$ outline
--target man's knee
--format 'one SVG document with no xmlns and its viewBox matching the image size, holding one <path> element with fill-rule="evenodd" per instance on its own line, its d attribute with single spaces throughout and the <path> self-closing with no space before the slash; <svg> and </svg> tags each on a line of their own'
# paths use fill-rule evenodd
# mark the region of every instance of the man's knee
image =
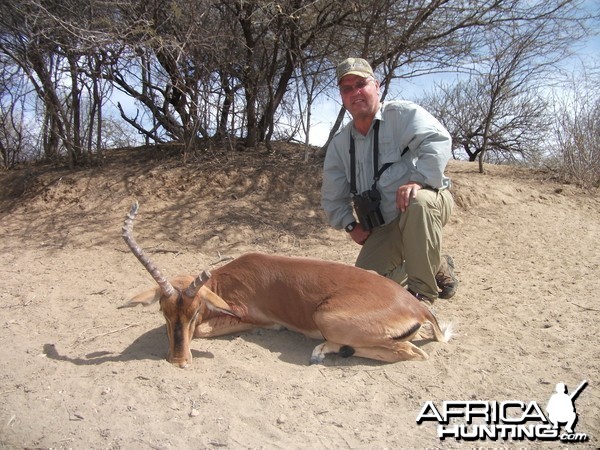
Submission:
<svg viewBox="0 0 600 450">
<path fill-rule="evenodd" d="M 416 197 L 411 200 L 407 209 L 403 214 L 407 216 L 421 217 L 425 217 L 433 212 L 438 212 L 437 204 L 436 203 L 435 192 L 427 190 L 422 189 L 417 192 Z"/>
<path fill-rule="evenodd" d="M 413 205 L 416 207 L 427 208 L 435 207 L 438 202 L 438 191 L 423 188 L 418 190 L 416 197 L 411 200 L 409 207 Z"/>
<path fill-rule="evenodd" d="M 439 191 L 428 189 L 420 189 L 417 193 L 416 197 L 412 199 L 406 212 L 407 214 L 422 217 L 434 217 L 439 218 L 443 226 L 447 222 L 452 210 L 452 203 L 453 203 L 451 195 L 445 191 Z"/>
</svg>

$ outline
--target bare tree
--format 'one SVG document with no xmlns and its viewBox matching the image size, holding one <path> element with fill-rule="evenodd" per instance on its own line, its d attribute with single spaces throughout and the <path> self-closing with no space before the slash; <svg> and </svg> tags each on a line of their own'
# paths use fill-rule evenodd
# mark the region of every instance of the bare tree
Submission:
<svg viewBox="0 0 600 450">
<path fill-rule="evenodd" d="M 453 144 L 453 156 L 458 159 L 464 155 L 470 161 L 484 161 L 484 153 L 487 160 L 498 162 L 525 161 L 537 159 L 544 149 L 551 123 L 551 119 L 548 113 L 548 102 L 534 85 L 508 96 L 496 96 L 492 103 L 488 77 L 479 75 L 458 81 L 453 84 L 438 84 L 434 90 L 418 101 L 438 118 L 451 133 Z"/>
<path fill-rule="evenodd" d="M 102 34 L 94 31 L 96 25 L 90 18 L 104 16 L 95 2 L 82 2 L 78 0 L 68 0 L 56 3 L 37 0 L 8 0 L 0 5 L 0 53 L 17 67 L 44 106 L 40 127 L 45 157 L 52 159 L 58 157 L 64 152 L 71 166 L 78 164 L 84 155 L 84 139 L 85 131 L 83 127 L 82 95 L 87 76 L 85 65 L 86 57 L 94 54 Z"/>
<path fill-rule="evenodd" d="M 564 181 L 573 182 L 586 187 L 600 187 L 600 96 L 596 88 L 600 80 L 600 76 L 591 72 L 586 72 L 573 78 L 568 86 L 562 88 L 555 99 L 554 123 L 553 132 L 552 158 L 547 162 L 556 174 Z"/>
<path fill-rule="evenodd" d="M 72 141 L 69 137 L 70 129 L 70 123 L 65 106 L 61 99 L 57 77 L 57 69 L 60 59 L 54 51 L 56 44 L 47 38 L 49 29 L 48 18 L 35 10 L 32 4 L 9 0 L 3 4 L 0 16 L 0 26 L 2 30 L 0 37 L 0 52 L 22 71 L 37 94 L 39 98 L 43 99 L 45 110 L 43 130 L 46 136 L 44 140 L 46 157 L 52 157 L 58 154 L 60 143 L 71 148 Z"/>
<path fill-rule="evenodd" d="M 518 19 L 526 23 L 541 13 L 531 5 L 544 9 L 541 2 L 527 2 L 516 0 L 501 2 L 490 0 L 475 2 L 449 2 L 442 0 L 427 1 L 419 0 L 412 2 L 388 0 L 381 2 L 367 2 L 343 24 L 349 28 L 341 31 L 351 45 L 340 48 L 340 59 L 353 55 L 367 58 L 378 74 L 382 87 L 382 98 L 385 99 L 394 80 L 461 68 L 468 61 L 478 58 L 477 50 L 485 47 L 485 35 L 497 33 L 506 28 L 518 28 Z M 344 113 L 342 109 L 330 135 L 330 140 L 341 123 Z M 562 9 L 548 6 L 544 10 L 555 11 L 549 14 L 558 16 Z"/>
<path fill-rule="evenodd" d="M 310 133 L 312 121 L 313 105 L 320 92 L 327 87 L 324 80 L 322 65 L 326 62 L 323 61 L 312 65 L 310 72 L 306 66 L 302 65 L 299 71 L 300 73 L 298 78 L 302 82 L 297 84 L 297 97 L 298 109 L 300 112 L 300 123 L 305 138 L 304 141 L 305 152 L 304 157 L 306 163 L 310 157 L 309 147 L 310 149 Z"/>
<path fill-rule="evenodd" d="M 335 63 L 350 55 L 361 55 L 371 61 L 382 81 L 384 99 L 394 80 L 461 66 L 465 61 L 488 75 L 494 75 L 495 92 L 502 95 L 518 86 L 521 74 L 516 68 L 508 78 L 503 70 L 510 66 L 510 55 L 516 55 L 514 46 L 504 55 L 489 36 L 502 36 L 501 44 L 537 27 L 547 36 L 556 33 L 556 51 L 577 23 L 576 0 L 483 0 L 479 2 L 449 2 L 445 0 L 322 1 L 220 0 L 171 0 L 85 1 L 7 0 L 0 5 L 0 54 L 17 66 L 45 107 L 40 124 L 47 158 L 66 155 L 71 165 L 79 164 L 92 154 L 100 155 L 102 145 L 103 106 L 112 88 L 121 91 L 138 109 L 132 113 L 120 104 L 121 119 L 149 142 L 177 141 L 185 144 L 186 153 L 194 149 L 198 139 L 216 136 L 244 139 L 247 146 L 269 142 L 300 114 L 295 102 L 299 94 L 309 105 L 321 94 L 323 86 L 333 86 Z M 494 122 L 488 114 L 483 129 L 487 148 Z M 498 56 L 498 65 L 486 64 L 485 52 Z M 516 64 L 517 69 L 532 67 L 530 62 Z M 345 115 L 341 109 L 333 133 Z M 287 127 L 292 136 L 302 127 Z M 529 61 L 520 54 L 516 61 Z M 538 57 L 547 58 L 546 50 Z"/>
<path fill-rule="evenodd" d="M 539 156 L 543 149 L 551 123 L 546 102 L 538 86 L 547 86 L 550 75 L 557 65 L 568 53 L 568 44 L 582 33 L 582 29 L 568 25 L 578 25 L 575 12 L 565 2 L 552 5 L 554 9 L 538 6 L 528 11 L 527 19 L 523 19 L 520 10 L 510 11 L 511 27 L 490 28 L 483 33 L 485 39 L 472 64 L 470 77 L 459 81 L 453 86 L 438 86 L 437 92 L 422 101 L 446 126 L 453 136 L 454 148 L 460 147 L 472 162 L 478 159 L 480 172 L 484 170 L 483 164 L 486 157 L 498 161 L 522 160 Z M 573 18 L 573 24 L 564 23 L 569 18 Z"/>
<path fill-rule="evenodd" d="M 21 162 L 34 156 L 34 139 L 27 124 L 26 112 L 27 86 L 18 75 L 18 69 L 12 64 L 2 64 L 0 74 L 0 167 L 8 169 L 15 167 Z"/>
</svg>

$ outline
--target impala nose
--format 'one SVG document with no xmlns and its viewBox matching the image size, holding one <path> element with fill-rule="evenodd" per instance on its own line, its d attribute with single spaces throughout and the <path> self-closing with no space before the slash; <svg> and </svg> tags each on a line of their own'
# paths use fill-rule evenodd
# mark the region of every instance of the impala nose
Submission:
<svg viewBox="0 0 600 450">
<path fill-rule="evenodd" d="M 192 356 L 191 351 L 190 351 L 187 357 L 173 357 L 170 355 L 167 356 L 167 361 L 172 364 L 179 367 L 180 368 L 184 368 L 188 366 L 192 361 Z"/>
<path fill-rule="evenodd" d="M 188 363 L 185 359 L 184 361 L 179 362 L 178 365 L 182 369 L 187 367 Z"/>
<path fill-rule="evenodd" d="M 171 358 L 173 359 L 168 359 L 168 360 L 172 365 L 177 366 L 180 368 L 184 368 L 188 366 L 190 361 L 186 358 Z"/>
</svg>

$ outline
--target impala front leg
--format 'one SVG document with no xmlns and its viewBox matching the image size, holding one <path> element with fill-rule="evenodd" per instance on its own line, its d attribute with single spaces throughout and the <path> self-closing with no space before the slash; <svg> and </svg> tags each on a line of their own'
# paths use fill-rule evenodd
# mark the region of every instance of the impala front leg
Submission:
<svg viewBox="0 0 600 450">
<path fill-rule="evenodd" d="M 194 338 L 201 338 L 216 337 L 246 331 L 256 327 L 255 325 L 243 322 L 239 319 L 235 317 L 227 315 L 222 315 L 205 320 L 197 324 L 194 333 Z"/>
</svg>

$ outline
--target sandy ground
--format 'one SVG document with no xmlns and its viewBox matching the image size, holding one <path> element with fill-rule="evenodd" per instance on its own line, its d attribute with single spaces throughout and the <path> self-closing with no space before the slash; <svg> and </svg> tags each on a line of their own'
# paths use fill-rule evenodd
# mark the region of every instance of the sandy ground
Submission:
<svg viewBox="0 0 600 450">
<path fill-rule="evenodd" d="M 155 161 L 149 161 L 138 151 L 109 153 L 102 167 L 71 172 L 43 167 L 0 174 L 1 285 L 0 291 L 0 448 L 396 448 L 501 446 L 506 447 L 598 447 L 600 440 L 600 367 L 598 283 L 600 279 L 600 195 L 556 183 L 530 171 L 488 166 L 486 175 L 479 174 L 474 164 L 453 161 L 449 167 L 457 207 L 445 234 L 445 251 L 454 257 L 461 283 L 458 294 L 450 301 L 438 300 L 434 306 L 439 319 L 454 322 L 457 334 L 449 344 L 426 343 L 429 361 L 389 364 L 358 358 L 328 357 L 323 365 L 308 365 L 315 341 L 293 332 L 261 330 L 193 342 L 194 363 L 183 371 L 166 362 L 166 327 L 157 306 L 117 309 L 137 293 L 155 283 L 124 245 L 120 235 L 123 218 L 134 198 L 142 205 L 135 228 L 137 239 L 166 274 L 196 273 L 249 251 L 313 257 L 352 264 L 358 249 L 344 233 L 328 229 L 319 205 L 320 160 L 307 164 L 287 151 L 287 156 L 264 156 L 259 167 L 252 155 L 226 152 L 188 159 L 186 164 L 166 151 L 151 151 Z M 444 401 L 534 401 L 544 408 L 558 381 L 573 389 L 585 379 L 590 383 L 575 400 L 579 420 L 575 429 L 590 439 L 581 445 L 549 441 L 466 441 L 438 438 L 434 420 L 417 425 L 415 420 L 427 400 L 439 406 Z"/>
</svg>

